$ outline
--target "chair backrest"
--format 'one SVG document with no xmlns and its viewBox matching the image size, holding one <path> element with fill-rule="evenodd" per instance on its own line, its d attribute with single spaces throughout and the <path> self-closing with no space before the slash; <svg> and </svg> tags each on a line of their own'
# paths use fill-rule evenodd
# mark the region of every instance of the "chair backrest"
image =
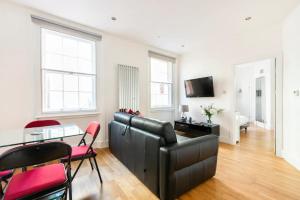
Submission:
<svg viewBox="0 0 300 200">
<path fill-rule="evenodd" d="M 56 120 L 35 120 L 37 121 L 33 121 L 29 123 L 24 127 L 26 128 L 30 128 L 41 127 L 48 126 L 61 125 L 59 124 L 61 123 Z"/>
<path fill-rule="evenodd" d="M 72 150 L 71 146 L 63 142 L 57 141 L 53 142 L 47 142 L 21 146 L 10 149 L 3 153 L 0 157 L 0 171 L 25 167 L 40 164 L 59 159 L 63 158 L 67 156 L 71 157 Z"/>
<path fill-rule="evenodd" d="M 92 136 L 94 140 L 96 138 L 100 130 L 100 123 L 96 121 L 93 121 L 89 123 L 87 129 L 86 128 L 86 133 Z"/>
<path fill-rule="evenodd" d="M 97 137 L 99 132 L 100 132 L 100 123 L 96 121 L 93 121 L 89 123 L 84 135 L 83 136 L 78 145 L 78 146 L 83 145 L 81 144 L 87 145 L 85 139 L 87 134 L 92 136 L 93 139 L 92 140 L 87 151 L 87 153 L 91 150 L 93 149 L 92 146 L 95 141 Z"/>
</svg>

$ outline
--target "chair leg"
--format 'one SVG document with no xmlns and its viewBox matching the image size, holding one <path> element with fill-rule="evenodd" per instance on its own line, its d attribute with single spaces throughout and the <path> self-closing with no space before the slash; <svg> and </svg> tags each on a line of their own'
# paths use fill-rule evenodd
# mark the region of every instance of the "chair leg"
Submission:
<svg viewBox="0 0 300 200">
<path fill-rule="evenodd" d="M 0 197 L 2 197 L 3 193 L 2 181 L 0 179 Z"/>
<path fill-rule="evenodd" d="M 94 170 L 93 163 L 92 165 L 91 158 L 89 158 L 90 166 L 91 164 L 91 169 Z"/>
<path fill-rule="evenodd" d="M 62 199 L 67 200 L 68 199 L 68 195 L 69 189 L 67 187 L 65 191 Z"/>
<path fill-rule="evenodd" d="M 72 182 L 73 180 L 76 175 L 84 160 L 85 159 L 81 160 L 81 161 L 76 170 L 71 179 Z"/>
<path fill-rule="evenodd" d="M 66 192 L 65 190 L 66 196 L 65 194 L 66 200 L 67 200 L 68 192 L 69 194 L 69 200 L 72 200 L 72 183 L 73 177 L 71 175 L 71 165 L 69 162 L 67 168 L 68 184 L 66 188 Z"/>
<path fill-rule="evenodd" d="M 95 157 L 93 157 L 96 168 L 98 175 L 101 183 L 102 185 L 102 180 L 100 172 L 98 166 L 97 162 Z"/>
<path fill-rule="evenodd" d="M 69 200 L 72 200 L 72 182 L 70 181 L 68 190 L 69 192 Z"/>
</svg>

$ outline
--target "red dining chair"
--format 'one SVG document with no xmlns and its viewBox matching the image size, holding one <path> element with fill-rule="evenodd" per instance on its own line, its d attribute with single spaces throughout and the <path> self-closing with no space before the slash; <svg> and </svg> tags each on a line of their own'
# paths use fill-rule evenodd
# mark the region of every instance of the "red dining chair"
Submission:
<svg viewBox="0 0 300 200">
<path fill-rule="evenodd" d="M 4 170 L 6 171 L 1 171 L 0 174 L 0 195 L 4 194 L 3 193 L 3 191 L 2 182 L 4 182 L 6 184 L 4 188 L 7 186 L 8 180 L 8 179 L 12 177 L 13 173 L 13 170 Z"/>
<path fill-rule="evenodd" d="M 61 125 L 60 122 L 59 122 L 56 120 L 35 120 L 37 121 L 33 121 L 27 124 L 24 128 L 32 128 L 41 127 L 48 126 Z"/>
<path fill-rule="evenodd" d="M 61 197 L 67 200 L 67 196 L 69 193 L 69 199 L 72 200 L 71 173 L 71 163 L 69 158 L 66 165 L 59 163 L 49 164 L 34 168 L 30 170 L 13 175 L 4 191 L 3 200 L 11 200 L 20 199 L 24 200 L 39 199 L 46 199 L 44 198 L 52 199 Z M 40 143 L 16 147 L 9 150 L 0 155 L 0 171 L 2 171 L 20 168 L 46 163 L 52 161 L 71 156 L 72 149 L 70 145 L 57 141 L 55 142 L 50 142 Z"/>
<path fill-rule="evenodd" d="M 34 128 L 41 127 L 50 126 L 61 125 L 59 121 L 55 120 L 37 120 L 29 122 L 24 128 L 26 129 L 29 128 Z M 22 171 L 26 171 L 27 170 L 25 166 L 22 170 Z M 62 141 L 63 141 L 63 138 L 59 139 Z"/>
<path fill-rule="evenodd" d="M 81 161 L 75 171 L 72 177 L 72 181 L 73 180 L 82 164 L 85 159 L 89 159 L 89 161 L 91 165 L 92 171 L 94 168 L 91 159 L 93 159 L 95 164 L 96 168 L 101 184 L 102 184 L 102 180 L 98 165 L 96 159 L 97 153 L 92 147 L 97 137 L 100 130 L 100 125 L 98 122 L 94 121 L 90 122 L 83 136 L 78 145 L 79 146 L 72 147 L 72 150 L 71 161 Z M 88 145 L 87 146 L 86 139 L 86 138 L 88 135 L 92 137 L 92 142 Z M 66 162 L 68 158 L 65 158 L 61 160 L 64 164 Z"/>
</svg>

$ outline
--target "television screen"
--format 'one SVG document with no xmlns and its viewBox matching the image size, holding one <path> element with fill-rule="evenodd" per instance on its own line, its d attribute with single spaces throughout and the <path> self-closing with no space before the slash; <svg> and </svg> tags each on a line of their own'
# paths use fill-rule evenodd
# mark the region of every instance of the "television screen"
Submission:
<svg viewBox="0 0 300 200">
<path fill-rule="evenodd" d="M 196 79 L 186 80 L 185 81 L 185 86 L 186 96 L 189 97 L 214 97 L 213 78 L 212 76 L 208 77 L 205 77 Z"/>
</svg>

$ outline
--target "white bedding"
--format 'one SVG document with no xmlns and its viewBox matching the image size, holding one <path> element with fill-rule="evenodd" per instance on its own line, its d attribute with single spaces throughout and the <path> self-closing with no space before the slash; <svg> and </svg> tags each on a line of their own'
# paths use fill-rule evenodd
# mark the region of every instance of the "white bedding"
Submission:
<svg viewBox="0 0 300 200">
<path fill-rule="evenodd" d="M 239 112 L 236 112 L 235 130 L 234 135 L 234 140 L 235 142 L 239 142 L 240 140 L 240 127 L 243 125 L 247 125 L 245 124 L 249 123 L 249 118 L 240 114 Z"/>
<path fill-rule="evenodd" d="M 241 126 L 246 124 L 249 123 L 249 118 L 245 116 L 241 115 L 239 115 L 239 125 Z"/>
</svg>

